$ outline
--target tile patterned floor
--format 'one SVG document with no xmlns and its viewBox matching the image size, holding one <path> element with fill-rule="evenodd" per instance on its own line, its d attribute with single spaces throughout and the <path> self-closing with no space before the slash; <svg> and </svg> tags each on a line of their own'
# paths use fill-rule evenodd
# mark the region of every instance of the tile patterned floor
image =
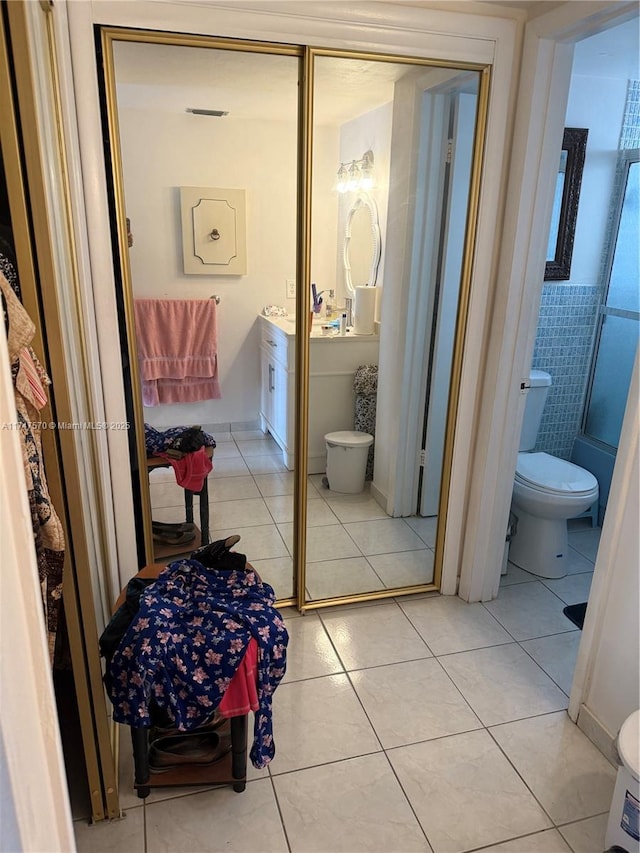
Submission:
<svg viewBox="0 0 640 853">
<path fill-rule="evenodd" d="M 432 518 L 390 519 L 370 495 L 368 489 L 358 495 L 340 495 L 329 491 L 322 483 L 323 475 L 311 475 L 308 482 L 307 596 L 316 599 L 432 582 L 436 524 Z M 214 473 L 209 477 L 210 535 L 212 540 L 237 532 L 242 538 L 239 548 L 248 555 L 264 579 L 274 587 L 280 599 L 293 596 L 292 564 L 293 538 L 293 475 L 283 464 L 281 451 L 273 439 L 259 431 L 227 432 L 215 431 L 217 445 L 214 458 Z M 154 520 L 167 522 L 184 521 L 184 492 L 176 483 L 173 471 L 169 468 L 153 470 L 149 479 Z"/>
<path fill-rule="evenodd" d="M 157 789 L 143 804 L 132 791 L 132 763 L 126 737 L 122 738 L 121 789 L 124 819 L 91 827 L 84 820 L 75 823 L 79 853 L 142 853 L 214 851 L 352 853 L 422 851 L 434 853 L 603 853 L 606 821 L 615 779 L 615 770 L 567 716 L 566 709 L 580 633 L 562 614 L 562 607 L 587 595 L 599 534 L 578 522 L 570 534 L 572 558 L 569 575 L 560 581 L 541 581 L 510 565 L 496 601 L 469 605 L 457 598 L 428 595 L 312 612 L 303 617 L 293 611 L 284 613 L 290 633 L 287 675 L 274 696 L 275 759 L 267 770 L 250 770 L 246 792 L 237 795 L 229 789 Z M 264 486 L 276 496 L 289 488 L 286 474 L 277 471 L 278 481 L 265 481 L 274 474 L 240 475 L 245 496 L 234 500 L 257 500 L 252 486 Z M 270 554 L 257 562 L 263 571 L 286 572 L 289 557 L 262 531 L 251 542 L 264 543 Z"/>
</svg>

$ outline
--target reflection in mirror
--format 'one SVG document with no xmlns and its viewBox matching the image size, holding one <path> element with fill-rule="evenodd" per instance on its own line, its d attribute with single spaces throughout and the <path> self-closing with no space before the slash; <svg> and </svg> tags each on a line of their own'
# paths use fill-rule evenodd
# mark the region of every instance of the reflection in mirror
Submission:
<svg viewBox="0 0 640 853">
<path fill-rule="evenodd" d="M 565 128 L 559 166 L 556 181 L 545 268 L 545 280 L 566 280 L 570 278 L 572 256 L 578 208 L 588 133 L 588 129 L 572 128 Z"/>
<path fill-rule="evenodd" d="M 353 299 L 356 286 L 376 286 L 377 275 L 381 252 L 380 233 L 377 210 L 373 199 L 365 193 L 360 193 L 354 202 L 347 216 L 344 241 L 344 253 L 343 260 L 345 275 L 345 287 Z"/>
<path fill-rule="evenodd" d="M 287 409 L 294 382 L 294 319 L 283 332 L 264 319 L 264 309 L 294 317 L 295 296 L 286 285 L 296 272 L 296 174 L 299 59 L 291 50 L 255 53 L 209 46 L 204 38 L 191 43 L 145 43 L 143 34 L 112 42 L 123 203 L 133 239 L 129 254 L 130 285 L 138 319 L 138 354 L 160 360 L 157 387 L 145 388 L 144 406 L 140 408 L 147 435 L 159 433 L 162 441 L 196 424 L 215 442 L 210 475 L 194 457 L 147 460 L 155 560 L 164 563 L 195 548 L 208 520 L 210 541 L 235 533 L 242 536 L 239 546 L 282 601 L 294 595 L 292 558 L 286 544 L 293 516 L 293 457 L 287 455 L 292 425 L 273 412 Z M 246 270 L 227 269 L 214 253 L 221 246 L 229 259 L 229 229 L 237 229 L 242 214 L 246 235 Z M 206 252 L 195 251 L 211 264 L 201 275 L 184 272 L 190 227 L 193 241 L 204 241 Z M 203 481 L 209 484 L 194 518 L 195 532 L 188 526 L 187 483 L 196 491 Z M 184 239 L 180 188 L 193 188 L 197 197 L 187 209 Z M 209 206 L 201 223 L 193 211 L 205 209 L 204 198 Z M 140 364 L 144 383 L 156 378 Z M 246 202 L 243 215 L 236 203 L 239 198 Z M 204 361 L 206 370 L 189 369 Z"/>
<path fill-rule="evenodd" d="M 309 391 L 309 495 L 307 529 L 306 596 L 311 603 L 432 587 L 443 455 L 473 153 L 479 74 L 401 62 L 323 55 L 314 57 L 313 118 L 312 277 L 319 291 L 334 291 L 336 311 L 324 320 L 339 329 L 339 319 L 352 298 L 355 324 L 342 335 L 311 335 Z M 412 393 L 423 401 L 413 427 L 415 440 L 425 449 L 426 464 L 421 468 L 417 459 L 413 478 L 400 495 L 395 486 L 395 464 L 403 450 L 397 422 L 408 415 L 384 406 L 390 388 L 402 384 L 406 375 L 416 377 Z M 375 182 L 364 197 L 356 192 L 331 192 L 332 179 L 341 165 L 358 159 L 363 151 L 374 152 Z M 412 312 L 419 316 L 413 350 L 407 357 L 398 342 L 406 340 Z M 357 322 L 366 314 L 372 326 Z"/>
</svg>

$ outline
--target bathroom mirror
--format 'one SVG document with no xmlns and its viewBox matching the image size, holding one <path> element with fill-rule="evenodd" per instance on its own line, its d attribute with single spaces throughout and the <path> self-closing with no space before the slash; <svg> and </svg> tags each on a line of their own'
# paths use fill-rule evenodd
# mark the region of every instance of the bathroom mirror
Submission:
<svg viewBox="0 0 640 853">
<path fill-rule="evenodd" d="M 375 286 L 381 254 L 381 243 L 377 209 L 374 200 L 365 193 L 360 193 L 348 213 L 345 229 L 343 256 L 345 277 L 347 290 L 351 293 L 355 293 L 355 287 L 360 285 Z"/>
<path fill-rule="evenodd" d="M 557 281 L 570 279 L 572 257 L 579 200 L 588 133 L 588 129 L 572 128 L 565 128 L 558 172 L 556 182 L 545 269 L 545 280 Z"/>
</svg>

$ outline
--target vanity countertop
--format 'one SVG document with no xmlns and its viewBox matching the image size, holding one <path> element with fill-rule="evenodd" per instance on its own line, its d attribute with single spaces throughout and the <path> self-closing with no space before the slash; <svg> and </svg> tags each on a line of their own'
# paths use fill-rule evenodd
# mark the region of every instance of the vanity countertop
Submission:
<svg viewBox="0 0 640 853">
<path fill-rule="evenodd" d="M 351 327 L 347 327 L 347 332 L 344 336 L 339 334 L 338 329 L 328 334 L 323 333 L 322 326 L 330 324 L 334 320 L 326 320 L 325 318 L 313 319 L 311 333 L 310 337 L 314 340 L 343 342 L 356 340 L 359 341 L 375 341 L 379 340 L 379 334 L 367 335 L 355 335 Z M 295 337 L 295 315 L 290 315 L 285 318 L 281 317 L 267 317 L 259 315 L 262 320 L 271 324 L 289 336 Z"/>
</svg>

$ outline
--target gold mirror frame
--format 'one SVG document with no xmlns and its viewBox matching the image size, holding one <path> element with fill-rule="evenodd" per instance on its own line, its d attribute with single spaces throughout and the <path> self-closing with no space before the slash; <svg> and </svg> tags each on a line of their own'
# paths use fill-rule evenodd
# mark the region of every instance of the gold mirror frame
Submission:
<svg viewBox="0 0 640 853">
<path fill-rule="evenodd" d="M 311 167 L 313 148 L 313 104 L 314 60 L 321 55 L 453 70 L 479 72 L 479 82 L 467 220 L 447 415 L 447 439 L 445 443 L 436 540 L 433 583 L 332 598 L 307 601 L 305 591 L 306 568 L 307 466 L 309 411 L 309 370 L 310 350 L 308 334 L 297 334 L 295 338 L 295 463 L 293 559 L 295 585 L 293 598 L 279 600 L 279 606 L 294 605 L 301 611 L 338 604 L 378 599 L 438 590 L 441 577 L 455 429 L 469 304 L 489 94 L 490 66 L 366 52 L 335 50 L 158 32 L 150 32 L 104 27 L 101 31 L 105 92 L 105 118 L 109 134 L 111 169 L 112 214 L 117 224 L 117 246 L 114 253 L 118 258 L 127 336 L 131 386 L 136 389 L 140 385 L 134 329 L 133 294 L 127 247 L 127 233 L 114 72 L 113 42 L 120 40 L 289 55 L 302 59 L 304 85 L 300 85 L 298 124 L 298 198 L 296 329 L 306 329 L 310 308 L 311 262 Z M 149 485 L 145 468 L 144 418 L 140 396 L 133 394 L 132 404 L 136 431 L 137 469 L 146 562 L 153 562 L 153 547 Z"/>
</svg>

